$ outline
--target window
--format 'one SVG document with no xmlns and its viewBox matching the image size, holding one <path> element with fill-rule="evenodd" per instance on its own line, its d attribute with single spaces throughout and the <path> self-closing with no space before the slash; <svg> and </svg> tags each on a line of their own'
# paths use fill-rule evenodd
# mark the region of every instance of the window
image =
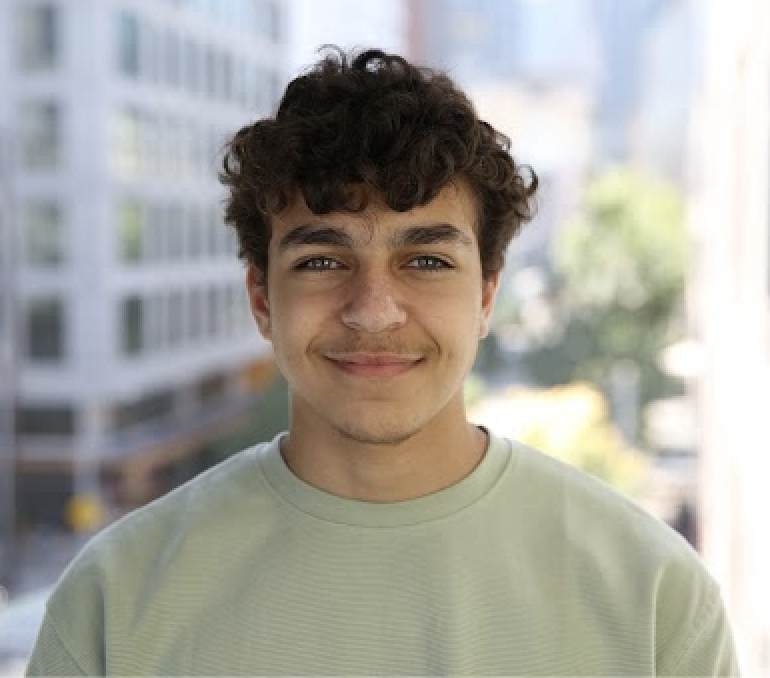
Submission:
<svg viewBox="0 0 770 678">
<path fill-rule="evenodd" d="M 124 355 L 133 356 L 139 354 L 143 348 L 143 328 L 144 324 L 142 299 L 136 295 L 123 300 L 121 308 L 121 338 L 122 350 Z"/>
<path fill-rule="evenodd" d="M 159 82 L 162 78 L 163 65 L 162 63 L 163 57 L 162 53 L 161 36 L 158 30 L 154 25 L 148 22 L 141 22 L 139 28 L 140 62 L 140 76 L 152 82 Z"/>
<path fill-rule="evenodd" d="M 194 94 L 198 93 L 200 89 L 200 51 L 198 46 L 195 41 L 189 39 L 184 42 L 184 58 L 183 62 L 184 70 L 184 83 L 186 88 L 189 93 Z"/>
<path fill-rule="evenodd" d="M 190 121 L 191 139 L 191 161 L 193 165 L 193 175 L 209 177 L 210 175 L 205 159 L 205 126 L 199 124 L 194 121 Z"/>
<path fill-rule="evenodd" d="M 217 62 L 218 58 L 217 52 L 211 47 L 206 47 L 204 51 L 204 69 L 205 93 L 209 99 L 216 99 L 218 90 L 218 66 Z"/>
<path fill-rule="evenodd" d="M 23 209 L 23 226 L 25 237 L 25 251 L 27 263 L 32 267 L 49 268 L 55 268 L 61 265 L 65 259 L 65 251 L 64 234 L 62 230 L 62 217 L 59 205 L 52 202 L 32 202 L 26 204 Z"/>
<path fill-rule="evenodd" d="M 246 86 L 246 66 L 242 59 L 235 59 L 232 63 L 232 98 L 238 103 L 244 106 L 248 104 Z"/>
<path fill-rule="evenodd" d="M 174 87 L 179 86 L 181 79 L 180 41 L 177 35 L 170 27 L 165 33 L 163 42 L 164 64 L 164 79 L 167 84 Z"/>
<path fill-rule="evenodd" d="M 185 299 L 181 290 L 173 290 L 168 297 L 168 342 L 171 347 L 177 346 L 183 341 L 185 332 L 184 313 L 184 305 Z"/>
<path fill-rule="evenodd" d="M 139 113 L 135 109 L 128 108 L 117 111 L 114 121 L 112 160 L 112 166 L 119 174 L 130 175 L 140 172 L 142 164 L 142 133 Z"/>
<path fill-rule="evenodd" d="M 118 71 L 124 75 L 135 78 L 139 76 L 140 63 L 139 40 L 139 24 L 136 15 L 127 11 L 123 11 L 118 15 L 117 22 L 117 61 Z"/>
<path fill-rule="evenodd" d="M 19 407 L 16 412 L 16 423 L 18 432 L 23 435 L 73 435 L 75 431 L 75 413 L 72 407 L 66 406 L 38 406 L 28 405 Z"/>
<path fill-rule="evenodd" d="M 217 337 L 220 331 L 219 326 L 220 312 L 218 294 L 218 289 L 215 287 L 210 287 L 207 291 L 207 297 L 206 301 L 207 309 L 207 336 L 212 339 Z"/>
<path fill-rule="evenodd" d="M 203 297 L 201 288 L 193 288 L 188 290 L 188 305 L 187 324 L 188 322 L 187 334 L 190 339 L 194 341 L 201 338 L 203 317 L 202 315 L 203 309 Z"/>
<path fill-rule="evenodd" d="M 165 295 L 159 292 L 155 292 L 146 299 L 146 327 L 145 334 L 147 338 L 147 350 L 159 350 L 163 348 L 165 341 L 166 310 L 165 301 Z"/>
<path fill-rule="evenodd" d="M 227 101 L 232 100 L 234 96 L 233 77 L 233 61 L 231 55 L 225 53 L 220 54 L 221 62 L 221 88 L 222 98 Z"/>
<path fill-rule="evenodd" d="M 172 392 L 165 390 L 149 393 L 135 401 L 117 406 L 112 409 L 111 416 L 113 430 L 122 430 L 139 424 L 166 419 L 172 414 L 174 401 Z"/>
<path fill-rule="evenodd" d="M 231 227 L 225 227 L 224 225 L 221 227 L 224 234 L 227 254 L 231 256 L 237 256 L 239 249 L 239 244 L 236 231 Z"/>
<path fill-rule="evenodd" d="M 174 175 L 180 173 L 182 169 L 182 158 L 184 151 L 182 147 L 182 136 L 180 128 L 180 120 L 174 116 L 165 116 L 159 120 L 158 146 L 163 149 L 161 163 L 164 173 Z"/>
<path fill-rule="evenodd" d="M 147 207 L 147 240 L 146 255 L 148 260 L 157 262 L 162 260 L 165 256 L 165 241 L 163 225 L 164 223 L 164 210 L 159 204 L 150 203 Z"/>
<path fill-rule="evenodd" d="M 143 211 L 141 203 L 134 199 L 126 199 L 121 202 L 118 209 L 118 233 L 119 259 L 124 263 L 134 264 L 140 262 L 144 254 L 143 237 Z"/>
<path fill-rule="evenodd" d="M 62 302 L 57 298 L 52 297 L 30 300 L 27 307 L 26 318 L 27 357 L 32 362 L 53 363 L 60 362 L 64 356 L 64 314 Z"/>
<path fill-rule="evenodd" d="M 207 216 L 208 244 L 208 252 L 213 259 L 223 254 L 221 234 L 222 226 L 220 220 L 217 206 L 209 206 L 206 212 Z"/>
<path fill-rule="evenodd" d="M 223 293 L 224 320 L 227 336 L 235 336 L 237 323 L 236 316 L 236 291 L 233 285 L 228 285 L 224 288 Z"/>
<path fill-rule="evenodd" d="M 193 128 L 188 120 L 179 120 L 176 131 L 176 137 L 175 144 L 177 148 L 177 160 L 179 164 L 178 170 L 181 175 L 186 176 L 191 176 L 195 174 L 195 144 L 193 136 Z"/>
<path fill-rule="evenodd" d="M 187 254 L 190 259 L 194 260 L 199 258 L 202 252 L 202 243 L 201 220 L 200 208 L 196 205 L 190 205 L 188 209 L 187 232 Z"/>
<path fill-rule="evenodd" d="M 169 259 L 173 261 L 181 260 L 184 256 L 185 248 L 184 238 L 185 232 L 185 227 L 184 218 L 186 211 L 179 205 L 168 205 L 166 228 L 168 240 L 168 251 Z"/>
<path fill-rule="evenodd" d="M 23 71 L 30 71 L 50 70 L 56 67 L 60 52 L 60 23 L 57 7 L 47 4 L 23 5 L 18 8 L 19 12 L 18 16 L 17 45 L 19 65 Z"/>
<path fill-rule="evenodd" d="M 57 103 L 49 101 L 28 101 L 21 104 L 20 118 L 22 126 L 22 161 L 25 168 L 35 170 L 57 168 L 60 162 L 61 150 L 60 109 Z"/>
<path fill-rule="evenodd" d="M 144 175 L 163 174 L 163 155 L 164 151 L 160 134 L 160 128 L 158 116 L 150 112 L 143 112 L 140 116 L 139 130 L 140 138 L 140 166 Z"/>
</svg>

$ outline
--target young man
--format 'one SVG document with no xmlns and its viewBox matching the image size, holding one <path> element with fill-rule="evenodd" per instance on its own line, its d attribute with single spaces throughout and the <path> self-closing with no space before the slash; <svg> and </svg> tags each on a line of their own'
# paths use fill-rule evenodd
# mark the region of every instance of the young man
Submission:
<svg viewBox="0 0 770 678">
<path fill-rule="evenodd" d="M 717 587 L 686 542 L 594 479 L 468 422 L 461 390 L 489 321 L 507 244 L 530 214 L 537 179 L 510 158 L 507 139 L 478 119 L 469 101 L 445 76 L 418 69 L 396 56 L 370 50 L 353 56 L 331 52 L 311 71 L 290 83 L 274 117 L 242 128 L 229 144 L 222 177 L 230 192 L 226 218 L 238 232 L 253 315 L 290 387 L 290 431 L 235 457 L 96 536 L 63 577 L 52 599 L 29 669 L 29 675 L 734 675 L 737 670 L 728 623 Z"/>
</svg>

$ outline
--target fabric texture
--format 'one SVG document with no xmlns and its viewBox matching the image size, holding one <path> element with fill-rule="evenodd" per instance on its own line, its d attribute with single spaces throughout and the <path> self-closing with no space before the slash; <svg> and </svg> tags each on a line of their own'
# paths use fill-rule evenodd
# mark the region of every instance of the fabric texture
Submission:
<svg viewBox="0 0 770 678">
<path fill-rule="evenodd" d="M 595 479 L 534 450 L 490 435 L 488 452 L 473 473 L 450 488 L 419 499 L 394 503 L 372 503 L 342 499 L 312 487 L 293 475 L 280 455 L 280 438 L 242 452 L 161 499 L 129 515 L 95 537 L 63 575 L 51 599 L 27 675 L 536 675 L 561 676 L 738 675 L 732 639 L 718 587 L 688 544 L 673 531 Z"/>
</svg>

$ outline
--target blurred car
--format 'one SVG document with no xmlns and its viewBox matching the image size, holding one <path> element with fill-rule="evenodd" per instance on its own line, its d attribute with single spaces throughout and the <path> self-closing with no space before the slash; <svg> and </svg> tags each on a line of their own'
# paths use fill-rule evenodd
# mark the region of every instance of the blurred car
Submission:
<svg viewBox="0 0 770 678">
<path fill-rule="evenodd" d="M 50 587 L 19 596 L 6 604 L 0 603 L 0 677 L 4 678 L 23 675 L 45 614 L 45 605 L 52 590 Z"/>
</svg>

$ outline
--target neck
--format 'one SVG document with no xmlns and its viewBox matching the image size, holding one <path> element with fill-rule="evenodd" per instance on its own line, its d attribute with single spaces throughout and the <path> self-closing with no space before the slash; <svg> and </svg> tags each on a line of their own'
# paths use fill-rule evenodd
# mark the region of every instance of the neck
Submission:
<svg viewBox="0 0 770 678">
<path fill-rule="evenodd" d="M 452 427 L 443 427 L 440 436 L 429 430 L 423 430 L 406 440 L 392 445 L 368 444 L 353 440 L 338 433 L 322 441 L 317 435 L 307 436 L 302 426 L 292 426 L 288 435 L 283 441 L 281 451 L 287 465 L 296 476 L 311 485 L 334 495 L 355 500 L 375 502 L 392 502 L 408 500 L 434 493 L 456 484 L 474 470 L 485 454 L 488 442 L 486 433 L 464 419 Z"/>
</svg>

